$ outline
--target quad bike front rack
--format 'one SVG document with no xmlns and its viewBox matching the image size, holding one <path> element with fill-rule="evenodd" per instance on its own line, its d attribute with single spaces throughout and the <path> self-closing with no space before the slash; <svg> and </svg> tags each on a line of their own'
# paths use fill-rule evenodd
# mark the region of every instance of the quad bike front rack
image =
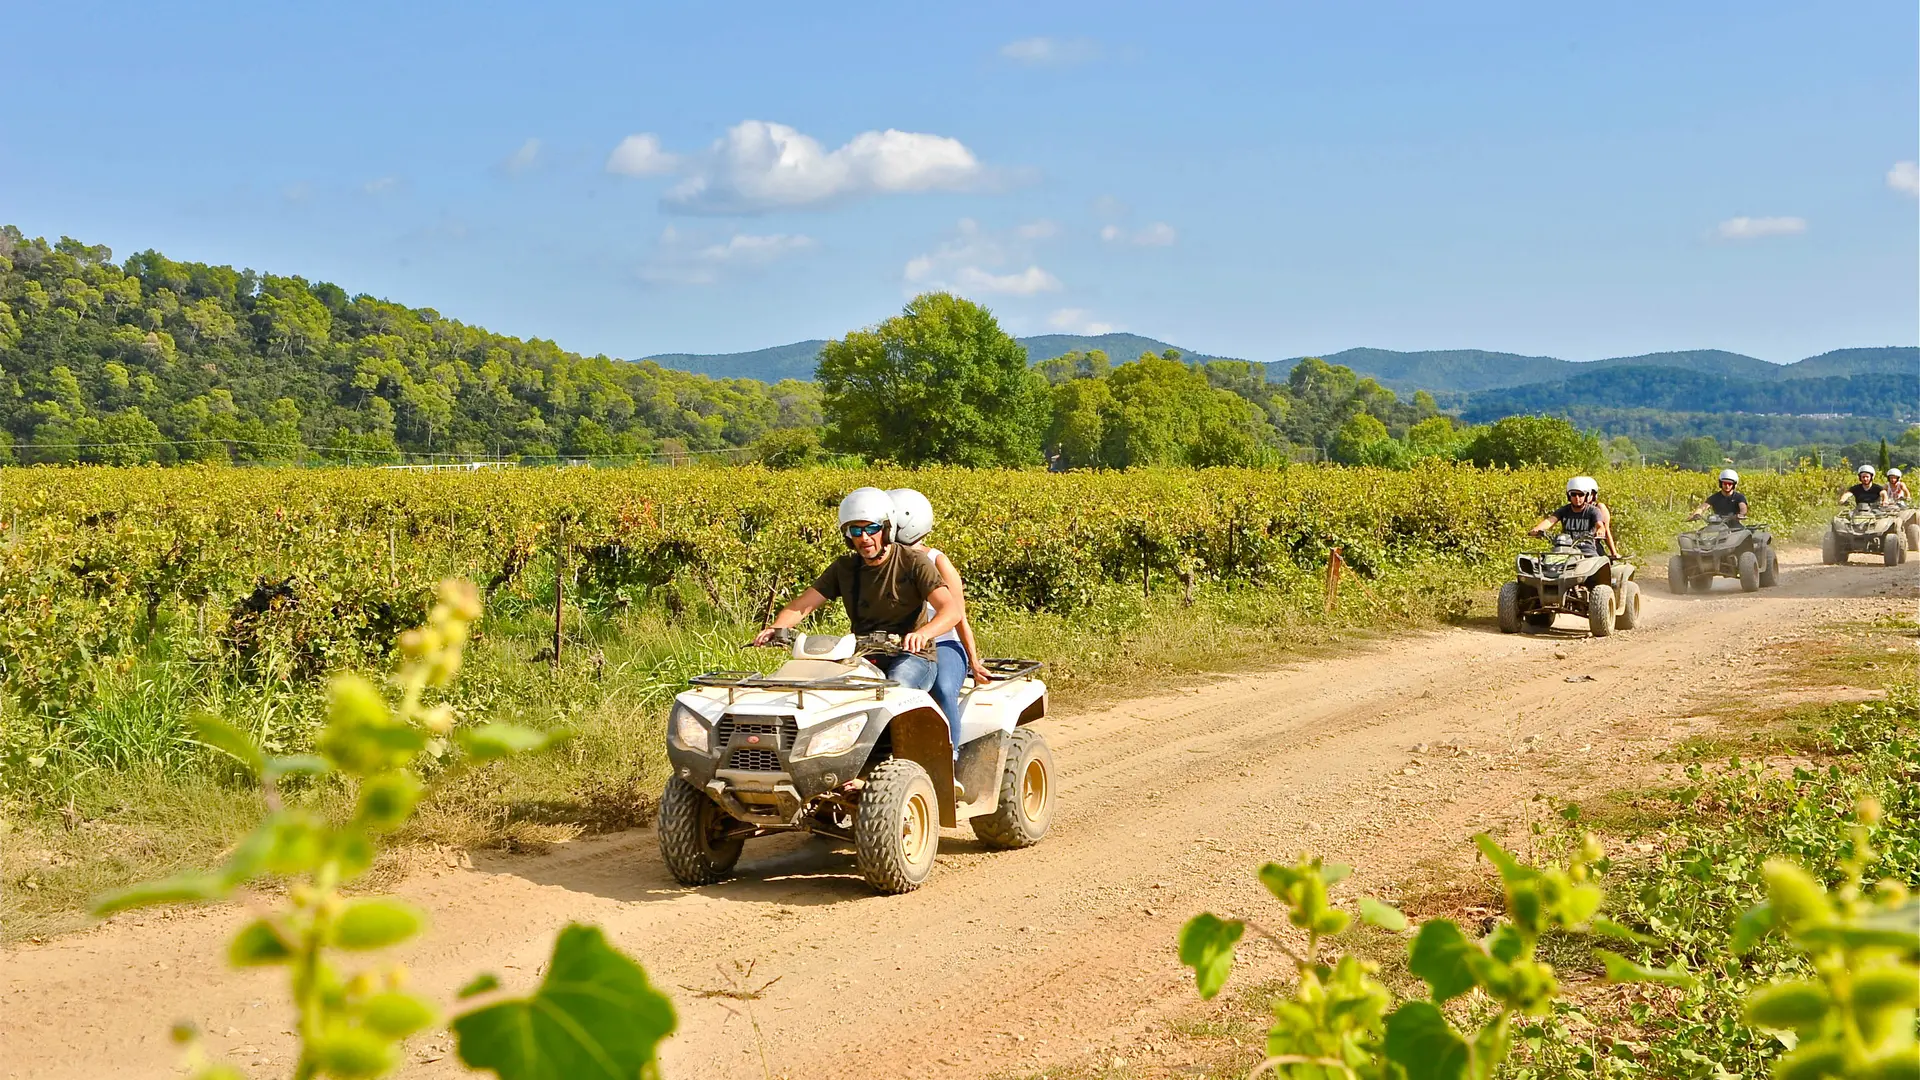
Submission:
<svg viewBox="0 0 1920 1080">
<path fill-rule="evenodd" d="M 887 689 L 901 685 L 896 680 L 857 674 L 848 674 L 813 680 L 789 679 L 754 672 L 720 671 L 693 676 L 688 681 L 693 685 L 728 689 L 728 706 L 734 705 L 736 690 L 786 689 L 795 690 L 798 706 L 805 708 L 804 693 L 808 691 L 873 691 L 876 700 L 881 699 Z"/>
</svg>

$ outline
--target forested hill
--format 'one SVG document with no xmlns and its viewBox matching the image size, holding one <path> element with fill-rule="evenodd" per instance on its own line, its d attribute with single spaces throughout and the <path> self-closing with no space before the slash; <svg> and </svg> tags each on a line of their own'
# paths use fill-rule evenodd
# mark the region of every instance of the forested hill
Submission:
<svg viewBox="0 0 1920 1080">
<path fill-rule="evenodd" d="M 1473 423 L 1519 413 L 1564 413 L 1571 408 L 1651 409 L 1677 412 L 1794 415 L 1843 415 L 1911 422 L 1920 411 L 1920 374 L 1912 372 L 1845 375 L 1763 381 L 1666 367 L 1625 366 L 1587 372 L 1570 379 L 1481 392 L 1470 396 L 1462 417 Z"/>
<path fill-rule="evenodd" d="M 0 461 L 390 460 L 402 453 L 537 457 L 636 454 L 663 448 L 697 450 L 746 445 L 775 428 L 816 426 L 822 421 L 813 384 L 714 380 L 661 367 L 569 353 L 550 342 L 512 338 L 324 283 L 174 260 L 146 251 L 116 265 L 108 248 L 66 239 L 52 245 L 0 225 Z"/>
<path fill-rule="evenodd" d="M 644 358 L 668 368 L 720 378 L 749 378 L 772 382 L 783 379 L 812 380 L 823 340 L 809 340 L 742 353 L 712 354 L 666 353 Z M 1154 339 L 1124 332 L 1098 335 L 1047 334 L 1015 339 L 1027 350 L 1029 362 L 1037 364 L 1074 352 L 1102 351 L 1116 362 L 1130 361 L 1148 352 L 1163 355 L 1172 349 L 1191 360 L 1202 362 L 1226 358 L 1197 353 Z M 1275 376 L 1276 381 L 1285 380 L 1284 370 Z"/>
</svg>

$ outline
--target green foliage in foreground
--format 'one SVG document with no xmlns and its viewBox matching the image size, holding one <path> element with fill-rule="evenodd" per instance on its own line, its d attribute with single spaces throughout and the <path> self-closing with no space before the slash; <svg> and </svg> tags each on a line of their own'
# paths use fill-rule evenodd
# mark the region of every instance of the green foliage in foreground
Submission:
<svg viewBox="0 0 1920 1080">
<path fill-rule="evenodd" d="M 380 838 L 410 820 L 423 791 L 421 774 L 543 749 L 554 736 L 508 725 L 458 726 L 450 704 L 427 704 L 428 693 L 451 685 L 481 604 L 471 584 L 448 581 L 425 625 L 401 635 L 398 707 L 389 705 L 381 688 L 357 675 L 338 675 L 329 688 L 329 720 L 312 755 L 268 756 L 246 735 L 215 717 L 195 721 L 201 739 L 263 782 L 272 810 L 218 871 L 187 873 L 123 889 L 97 901 L 100 916 L 147 905 L 221 899 L 260 874 L 295 879 L 284 908 L 256 919 L 237 932 L 227 952 L 235 967 L 276 966 L 288 969 L 299 1046 L 293 1080 L 324 1076 L 352 1080 L 386 1075 L 399 1065 L 402 1040 L 436 1023 L 435 1006 L 405 989 L 405 970 L 397 962 L 348 972 L 334 956 L 385 950 L 420 933 L 427 915 L 409 904 L 385 897 L 348 898 L 340 889 L 371 867 Z M 559 935 L 540 986 L 530 998 L 493 1000 L 456 1017 L 451 1023 L 461 1061 L 509 1080 L 549 1080 L 556 1077 L 639 1077 L 654 1071 L 656 1045 L 676 1026 L 671 1002 L 651 986 L 641 968 L 607 943 L 599 929 L 570 924 Z M 336 778 L 357 788 L 353 814 L 343 824 L 279 806 L 278 784 L 289 777 Z M 238 1069 L 207 1060 L 191 1025 L 180 1025 L 175 1039 L 187 1045 L 193 1080 L 239 1080 Z M 496 977 L 483 974 L 462 991 L 463 998 L 486 994 L 499 986 Z"/>
</svg>

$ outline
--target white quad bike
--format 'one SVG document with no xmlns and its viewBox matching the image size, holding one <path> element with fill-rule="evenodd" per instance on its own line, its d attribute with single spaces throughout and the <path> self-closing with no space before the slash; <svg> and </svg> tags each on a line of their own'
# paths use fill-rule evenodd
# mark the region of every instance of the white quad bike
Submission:
<svg viewBox="0 0 1920 1080">
<path fill-rule="evenodd" d="M 904 893 L 918 888 L 931 873 L 941 828 L 968 822 L 981 842 L 1008 850 L 1033 845 L 1049 831 L 1056 794 L 1053 760 L 1044 738 L 1026 725 L 1046 715 L 1047 698 L 1038 660 L 985 660 L 992 681 L 963 686 L 961 742 L 956 763 L 946 719 L 927 692 L 901 686 L 864 658 L 901 652 L 897 635 L 798 635 L 782 630 L 771 644 L 791 646 L 791 658 L 772 673 L 718 672 L 693 677 L 691 687 L 678 695 L 668 722 L 668 754 L 673 770 L 660 802 L 657 831 L 663 859 L 674 878 L 686 885 L 714 884 L 730 876 L 746 840 L 785 832 L 811 832 L 853 843 L 861 876 L 880 893 Z"/>
</svg>

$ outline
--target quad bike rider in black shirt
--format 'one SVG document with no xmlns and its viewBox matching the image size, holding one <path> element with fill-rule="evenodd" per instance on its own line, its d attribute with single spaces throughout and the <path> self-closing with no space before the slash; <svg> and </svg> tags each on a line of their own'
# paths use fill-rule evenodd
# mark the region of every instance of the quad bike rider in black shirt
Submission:
<svg viewBox="0 0 1920 1080">
<path fill-rule="evenodd" d="M 1874 466 L 1862 464 L 1857 471 L 1858 482 L 1843 493 L 1840 501 L 1844 504 L 1850 501 L 1857 507 L 1875 506 L 1881 503 L 1885 496 L 1885 488 L 1874 481 L 1876 470 Z"/>
<path fill-rule="evenodd" d="M 1567 503 L 1540 520 L 1530 531 L 1530 535 L 1545 536 L 1550 527 L 1558 523 L 1559 531 L 1572 539 L 1580 550 L 1589 554 L 1615 553 L 1610 527 L 1610 517 L 1598 506 L 1594 496 L 1598 484 L 1589 476 L 1576 476 L 1568 481 L 1566 488 Z"/>
<path fill-rule="evenodd" d="M 1718 478 L 1719 490 L 1709 495 L 1700 507 L 1691 515 L 1691 519 L 1698 519 L 1709 513 L 1725 519 L 1743 520 L 1749 512 L 1749 503 L 1744 493 L 1738 491 L 1739 475 L 1734 469 L 1723 469 Z"/>
</svg>

